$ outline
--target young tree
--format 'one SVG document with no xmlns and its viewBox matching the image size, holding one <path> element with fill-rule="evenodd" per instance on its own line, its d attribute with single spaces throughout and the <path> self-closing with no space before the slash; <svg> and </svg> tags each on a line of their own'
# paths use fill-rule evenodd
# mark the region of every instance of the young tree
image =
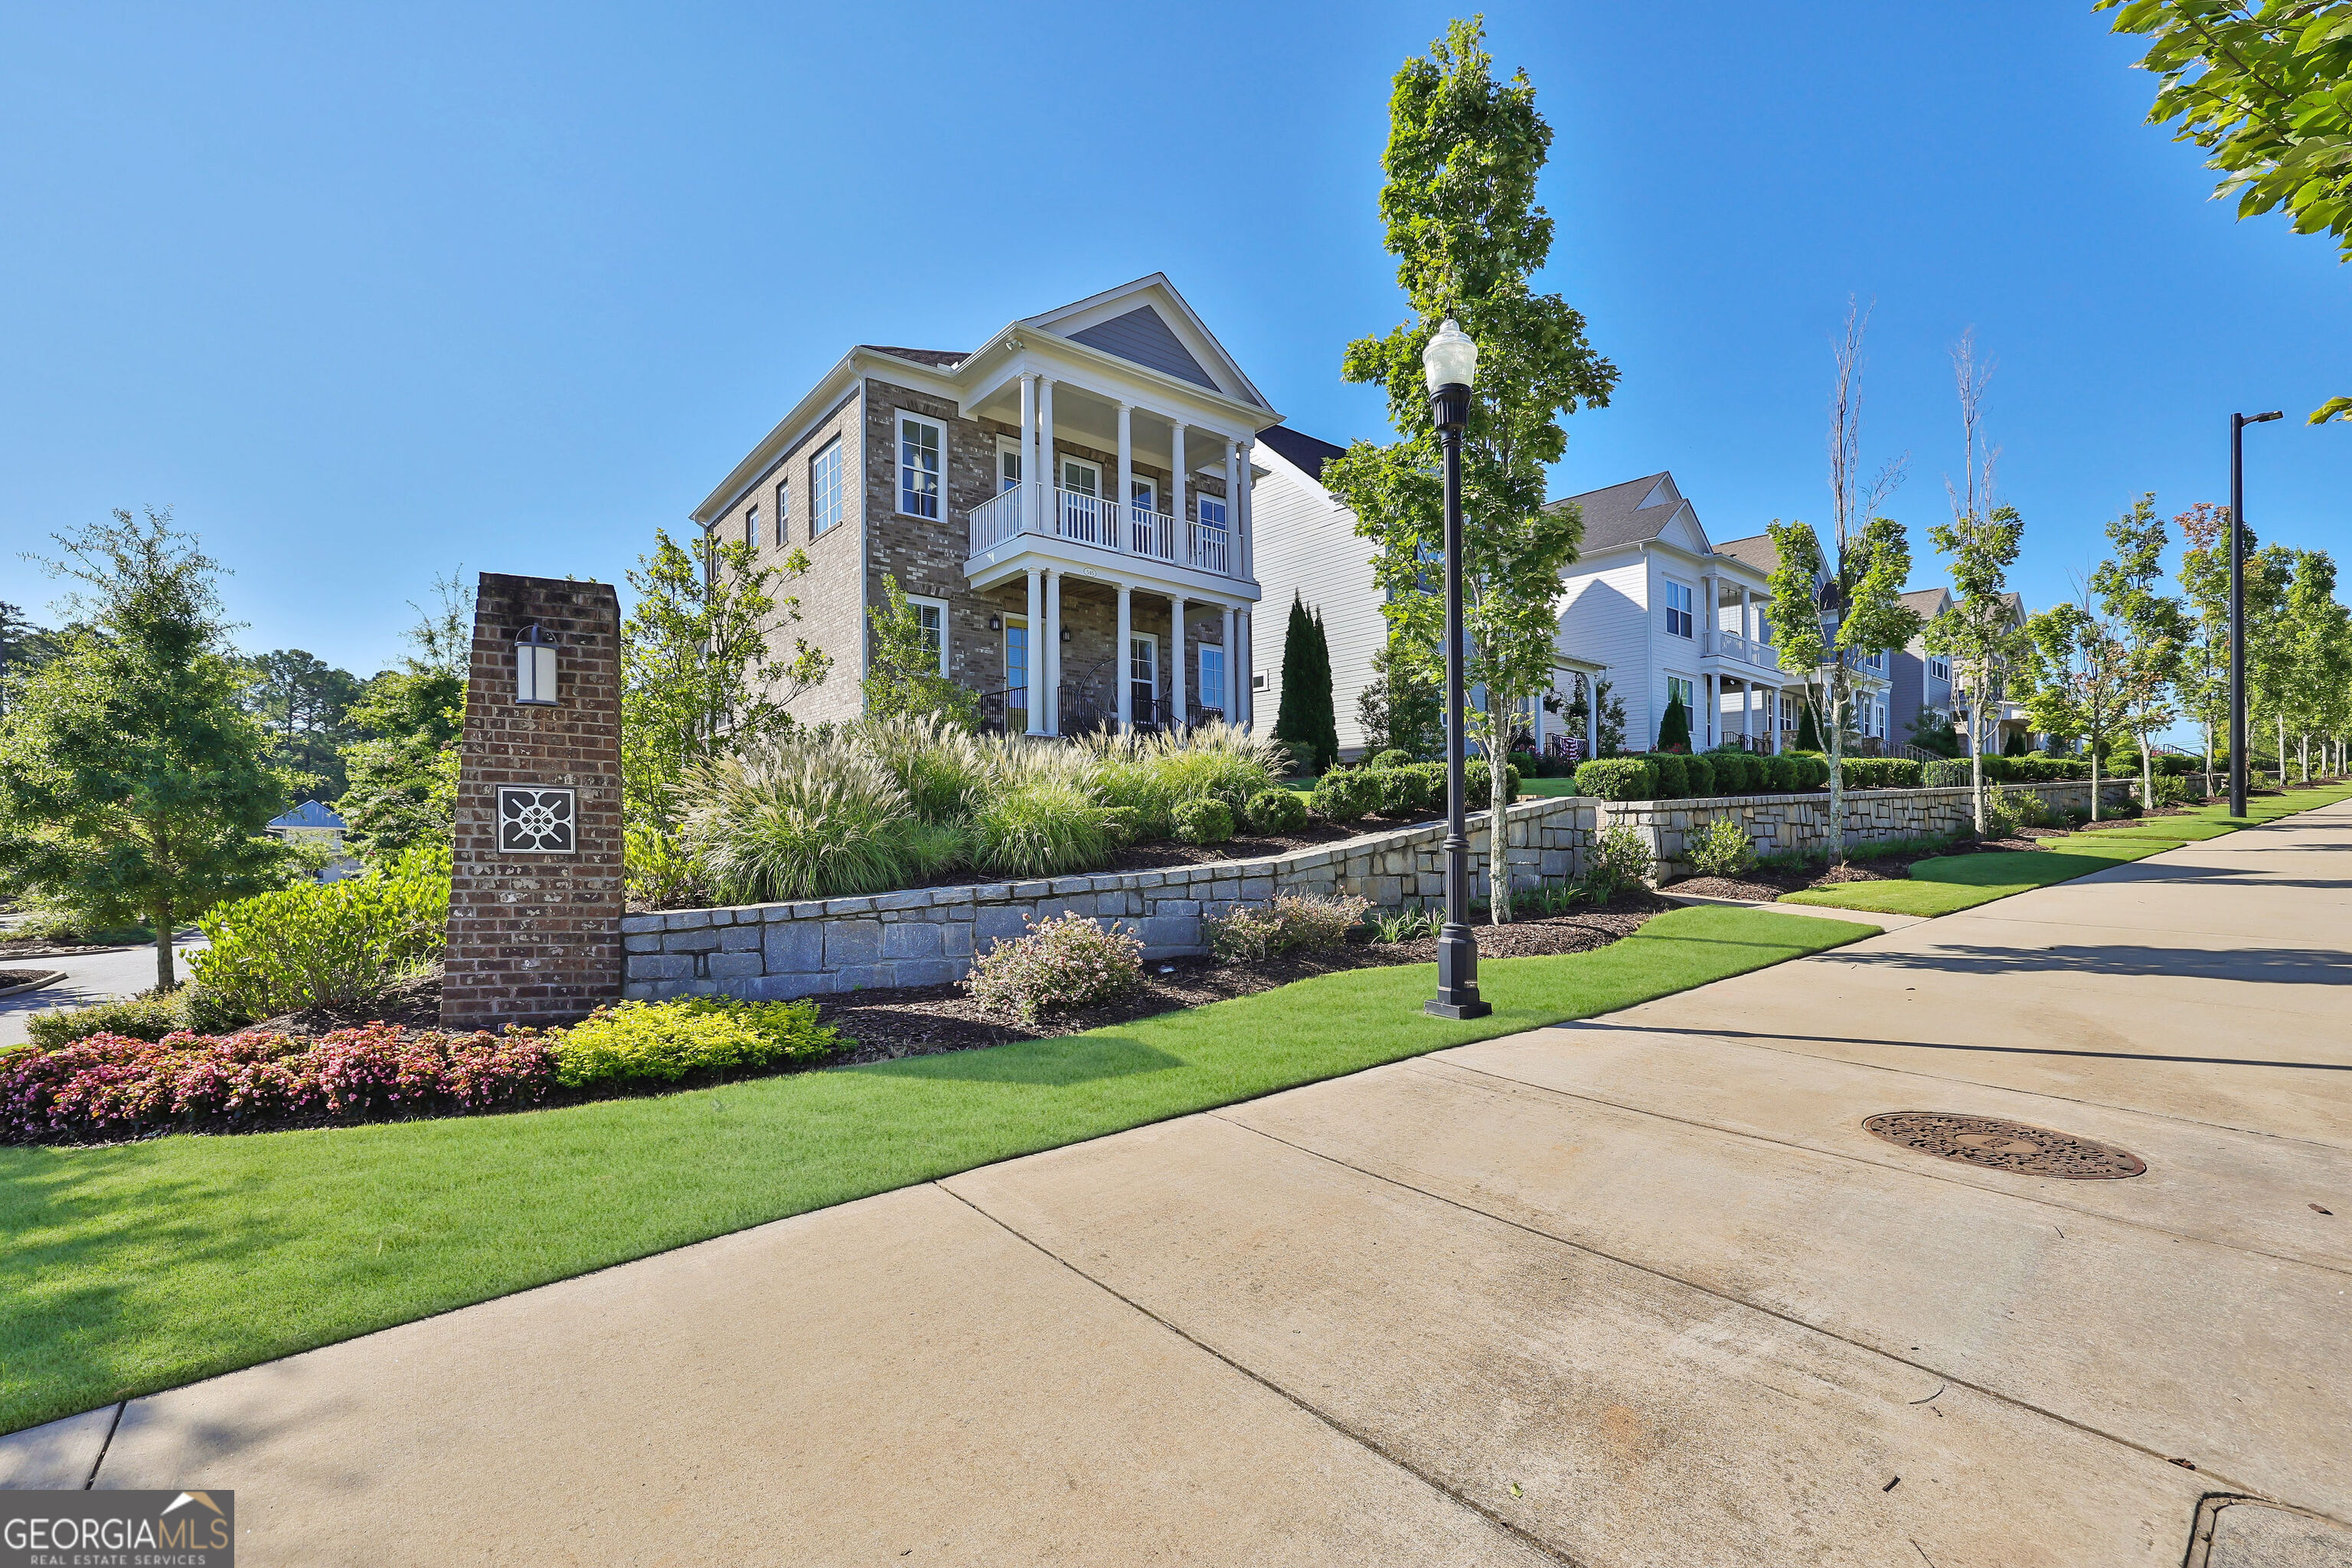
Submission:
<svg viewBox="0 0 2352 1568">
<path fill-rule="evenodd" d="M 2139 68 L 2158 74 L 2161 82 L 2147 122 L 2180 122 L 2174 137 L 2209 151 L 2207 166 L 2222 174 L 2215 196 L 2239 192 L 2238 218 L 2283 209 L 2297 234 L 2329 233 L 2338 243 L 2340 258 L 2352 260 L 2352 3 L 2330 0 L 2096 0 L 2096 10 L 2120 9 L 2113 31 L 2152 37 Z M 2336 397 L 2309 416 L 2312 425 L 2352 416 L 2352 397 Z"/>
<path fill-rule="evenodd" d="M 793 549 L 774 564 L 761 565 L 754 547 L 741 541 L 722 543 L 708 534 L 696 542 L 700 560 L 656 529 L 654 550 L 627 576 L 638 601 L 622 627 L 622 766 L 625 822 L 666 833 L 675 826 L 673 791 L 692 769 L 738 745 L 788 726 L 790 704 L 825 679 L 833 658 L 795 636 L 790 658 L 776 657 L 776 642 L 801 619 L 800 600 L 771 590 L 808 572 L 806 552 Z"/>
<path fill-rule="evenodd" d="M 405 636 L 412 649 L 398 668 L 381 671 L 364 685 L 347 717 L 360 738 L 341 753 L 347 787 L 335 807 L 346 822 L 346 841 L 362 859 L 387 862 L 418 841 L 448 839 L 453 828 L 458 763 L 457 748 L 470 661 L 474 591 L 455 573 L 435 581 L 436 603 L 430 609 L 410 602 L 418 617 Z"/>
<path fill-rule="evenodd" d="M 1439 688 L 1428 676 L 1425 667 L 1410 656 L 1399 657 L 1399 642 L 1393 633 L 1371 657 L 1372 679 L 1359 695 L 1358 718 L 1370 752 L 1400 749 L 1418 760 L 1441 753 L 1444 746 L 1443 707 Z"/>
<path fill-rule="evenodd" d="M 1878 511 L 1901 478 L 1901 462 L 1886 465 L 1867 483 L 1861 478 L 1860 438 L 1862 352 L 1865 318 L 1850 303 L 1843 337 L 1837 342 L 1829 447 L 1832 515 L 1831 548 L 1803 521 L 1767 525 L 1777 555 L 1768 614 L 1784 668 L 1811 671 L 1809 700 L 1814 713 L 1832 716 L 1828 734 L 1830 848 L 1834 862 L 1843 864 L 1843 741 L 1859 659 L 1878 649 L 1902 647 L 1921 632 L 1922 619 L 1901 597 L 1910 567 L 1909 542 L 1901 525 Z"/>
<path fill-rule="evenodd" d="M 2183 551 L 2178 578 L 2186 597 L 2186 623 L 2177 689 L 2188 711 L 2200 723 L 2203 731 L 2206 770 L 2210 774 L 2216 767 L 2215 735 L 2226 727 L 2230 700 L 2228 629 L 2230 617 L 2228 538 L 2228 509 L 2200 502 L 2172 520 L 2183 537 Z M 2251 551 L 2254 542 L 2251 529 L 2246 531 L 2246 547 Z"/>
<path fill-rule="evenodd" d="M 865 715 L 872 719 L 919 718 L 934 720 L 967 731 L 976 730 L 980 721 L 980 694 L 944 674 L 940 668 L 940 648 L 892 574 L 885 574 L 885 603 L 867 610 L 872 630 L 871 657 L 862 686 Z"/>
<path fill-rule="evenodd" d="M 1272 736 L 1286 743 L 1301 766 L 1318 774 L 1337 761 L 1338 745 L 1328 652 L 1318 622 L 1305 608 L 1302 595 L 1296 594 L 1286 629 L 1279 703 Z"/>
<path fill-rule="evenodd" d="M 1583 736 L 1590 729 L 1593 738 L 1593 756 L 1612 757 L 1622 753 L 1624 743 L 1625 707 L 1607 678 L 1579 677 L 1577 688 L 1561 710 L 1568 729 L 1574 734 Z M 1591 706 L 1596 700 L 1599 705 L 1598 723 L 1592 721 Z"/>
<path fill-rule="evenodd" d="M 1686 752 L 1691 750 L 1691 726 L 1688 710 L 1677 689 L 1671 697 L 1656 737 L 1654 749 L 1660 752 Z"/>
<path fill-rule="evenodd" d="M 1549 683 L 1561 570 L 1574 559 L 1583 522 L 1572 505 L 1544 506 L 1546 469 L 1564 454 L 1563 417 L 1584 405 L 1605 405 L 1618 372 L 1586 342 L 1584 319 L 1557 294 L 1533 292 L 1530 280 L 1549 258 L 1554 226 L 1533 198 L 1551 138 L 1524 72 L 1496 81 L 1477 20 L 1454 20 L 1426 57 L 1408 60 L 1395 76 L 1381 210 L 1412 318 L 1383 337 L 1358 339 L 1345 351 L 1345 379 L 1385 386 L 1397 442 L 1382 448 L 1361 441 L 1326 467 L 1322 482 L 1356 513 L 1359 532 L 1376 542 L 1375 580 L 1388 595 L 1387 614 L 1409 657 L 1433 677 L 1445 658 L 1443 584 L 1430 568 L 1444 548 L 1440 452 L 1421 354 L 1443 319 L 1453 318 L 1481 349 L 1480 367 L 1462 441 L 1463 582 L 1466 683 L 1486 689 L 1484 706 L 1465 717 L 1486 752 L 1492 781 L 1490 908 L 1496 922 L 1511 915 L 1504 773 L 1520 706 Z"/>
<path fill-rule="evenodd" d="M 2114 631 L 2095 609 L 2096 601 L 2086 589 L 2081 603 L 2062 603 L 2029 619 L 2023 674 L 2025 703 L 2034 727 L 2055 737 L 2081 737 L 2087 742 L 2092 771 L 2091 820 L 2099 820 L 2102 760 L 2121 722 L 2126 702 L 2125 652 Z"/>
<path fill-rule="evenodd" d="M 2105 530 L 2116 552 L 2093 572 L 2090 586 L 2098 595 L 2122 651 L 2123 724 L 2135 739 L 2140 754 L 2143 804 L 2155 805 L 2150 733 L 2169 725 L 2178 715 L 2167 700 L 2182 665 L 2181 648 L 2187 636 L 2186 615 L 2179 600 L 2157 591 L 2163 575 L 2162 556 L 2168 542 L 2164 521 L 2156 514 L 2153 492 L 2143 495 L 2129 512 L 2110 521 Z"/>
<path fill-rule="evenodd" d="M 2275 746 L 2276 768 L 2282 784 L 2285 778 L 2285 733 L 2297 680 L 2293 627 L 2288 609 L 2289 592 L 2294 574 L 2294 551 L 2276 543 L 2247 553 L 2243 574 L 2247 702 L 2247 745 L 2250 764 L 2256 745 L 2266 731 Z"/>
<path fill-rule="evenodd" d="M 1970 698 L 1972 818 L 1980 837 L 1988 821 L 1982 742 L 1990 722 L 1987 710 L 2004 674 L 2021 650 L 2021 637 L 2008 594 L 2007 574 L 2021 546 L 2022 521 L 2014 508 L 1996 503 L 1993 479 L 1997 450 L 1986 444 L 1981 426 L 1981 403 L 1992 366 L 1977 364 L 1971 331 L 1954 348 L 1952 355 L 1964 436 L 1964 477 L 1958 487 L 1947 482 L 1953 520 L 1929 529 L 1930 542 L 1948 558 L 1954 602 L 1926 626 L 1925 647 L 1950 659 Z"/>
<path fill-rule="evenodd" d="M 52 574 L 82 584 L 72 603 L 88 626 L 54 660 L 16 681 L 15 700 L 0 730 L 0 868 L 102 923 L 152 922 L 159 988 L 176 984 L 172 942 L 176 927 L 224 900 L 275 887 L 286 852 L 261 830 L 289 802 L 289 780 L 268 763 L 268 739 L 240 704 L 245 679 L 228 649 L 212 561 L 171 524 L 169 513 L 148 512 L 143 522 L 119 510 L 111 521 L 56 537 L 62 556 L 42 563 Z"/>
<path fill-rule="evenodd" d="M 2300 772 L 2306 782 L 2309 776 L 2309 737 L 2315 730 L 2324 733 L 2334 710 L 2340 701 L 2348 672 L 2344 662 L 2344 607 L 2335 600 L 2336 572 L 2331 556 L 2326 551 L 2296 551 L 2284 600 L 2284 653 L 2291 672 L 2283 683 L 2284 717 L 2297 733 Z"/>
</svg>

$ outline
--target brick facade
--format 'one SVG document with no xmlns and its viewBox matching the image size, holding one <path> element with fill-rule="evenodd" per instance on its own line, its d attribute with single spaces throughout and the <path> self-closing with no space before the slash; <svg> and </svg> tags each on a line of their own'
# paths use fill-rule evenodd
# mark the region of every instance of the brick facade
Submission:
<svg viewBox="0 0 2352 1568">
<path fill-rule="evenodd" d="M 440 1017 L 444 1027 L 467 1029 L 571 1021 L 619 995 L 622 980 L 623 850 L 620 788 L 619 612 L 616 593 L 610 584 L 484 574 L 479 580 L 455 815 L 453 878 Z M 571 852 L 521 852 L 500 848 L 499 791 L 502 784 L 575 790 Z M 558 643 L 557 703 L 550 708 L 517 704 L 515 636 L 535 623 Z"/>
</svg>

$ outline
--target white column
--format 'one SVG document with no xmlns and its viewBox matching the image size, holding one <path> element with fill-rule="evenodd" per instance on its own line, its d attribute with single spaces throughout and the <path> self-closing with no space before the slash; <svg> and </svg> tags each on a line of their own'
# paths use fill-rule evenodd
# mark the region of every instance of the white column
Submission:
<svg viewBox="0 0 2352 1568">
<path fill-rule="evenodd" d="M 1741 732 L 1744 748 L 1752 751 L 1753 725 L 1756 687 L 1754 681 L 1744 681 L 1742 696 L 1742 719 Z M 1743 589 L 1743 616 L 1746 609 L 1745 593 Z"/>
<path fill-rule="evenodd" d="M 1045 734 L 1044 697 L 1045 677 L 1045 603 L 1041 570 L 1033 567 L 1026 572 L 1026 733 L 1034 736 Z M 1024 480 L 1033 470 L 1024 461 Z"/>
<path fill-rule="evenodd" d="M 1131 613 L 1130 586 L 1124 582 L 1115 584 L 1116 608 L 1116 649 L 1112 662 L 1118 726 L 1121 733 L 1132 732 Z M 1123 450 L 1125 447 L 1126 408 L 1122 404 L 1120 413 Z"/>
<path fill-rule="evenodd" d="M 1053 445 L 1053 381 L 1041 374 L 1038 378 L 1038 422 L 1039 464 L 1037 474 L 1040 500 L 1040 531 L 1051 534 L 1057 531 L 1057 499 L 1055 493 L 1057 480 Z"/>
<path fill-rule="evenodd" d="M 1253 438 L 1240 443 L 1238 506 L 1235 510 L 1240 574 L 1246 578 L 1254 577 L 1254 479 L 1253 468 L 1255 442 Z"/>
<path fill-rule="evenodd" d="M 1720 714 L 1720 677 L 1710 672 L 1703 678 L 1706 683 L 1707 715 L 1696 750 L 1706 750 L 1714 744 Z"/>
<path fill-rule="evenodd" d="M 1166 673 L 1170 693 L 1170 726 L 1181 728 L 1187 721 L 1189 711 L 1187 698 L 1188 670 L 1185 632 L 1185 599 L 1181 595 L 1171 596 L 1169 668 Z M 1181 447 L 1181 426 L 1178 432 L 1178 446 Z"/>
<path fill-rule="evenodd" d="M 1749 644 L 1747 653 L 1751 662 L 1760 662 L 1759 652 L 1753 646 L 1756 637 L 1751 590 L 1744 584 L 1740 589 L 1741 618 L 1741 637 Z"/>
<path fill-rule="evenodd" d="M 1702 592 L 1706 605 L 1703 652 L 1715 653 L 1720 650 L 1720 612 L 1718 579 L 1711 572 L 1702 577 Z"/>
<path fill-rule="evenodd" d="M 1057 569 L 1045 574 L 1046 663 L 1046 686 L 1045 696 L 1049 734 L 1060 734 L 1058 703 L 1062 672 L 1060 645 L 1062 586 L 1065 574 Z"/>
<path fill-rule="evenodd" d="M 1235 645 L 1235 612 L 1232 606 L 1227 606 L 1223 609 L 1222 637 L 1224 689 L 1221 696 L 1223 716 L 1228 724 L 1239 722 L 1239 703 L 1235 689 L 1236 673 L 1238 666 Z M 1229 527 L 1231 503 L 1229 499 Z"/>
<path fill-rule="evenodd" d="M 1244 609 L 1237 613 L 1240 666 L 1236 687 L 1244 725 L 1255 726 L 1254 645 L 1254 611 Z"/>
<path fill-rule="evenodd" d="M 1038 481 L 1040 474 L 1035 438 L 1037 376 L 1024 373 L 1020 378 L 1021 468 L 1023 531 L 1034 532 L 1041 530 L 1044 515 Z M 1032 649 L 1035 647 L 1034 633 L 1038 623 L 1034 609 L 1034 582 L 1033 574 Z"/>
<path fill-rule="evenodd" d="M 1229 440 L 1225 442 L 1224 468 L 1224 481 L 1226 521 L 1226 572 L 1232 572 L 1238 561 L 1235 552 L 1238 549 L 1237 532 L 1239 521 L 1239 486 L 1236 470 L 1240 447 L 1238 442 Z M 1229 668 L 1232 661 L 1229 656 L 1228 663 Z"/>
<path fill-rule="evenodd" d="M 1186 468 L 1184 426 L 1181 417 L 1171 418 L 1171 474 L 1167 510 L 1171 519 L 1175 535 L 1170 545 L 1170 559 L 1190 565 L 1189 533 L 1185 521 Z"/>
<path fill-rule="evenodd" d="M 1128 403 L 1121 402 L 1117 405 L 1117 489 L 1112 499 L 1113 548 L 1124 551 L 1130 547 L 1132 532 L 1130 515 L 1132 490 L 1131 408 Z M 1121 648 L 1124 657 L 1125 638 L 1122 631 Z M 1121 589 L 1122 605 L 1126 590 Z"/>
<path fill-rule="evenodd" d="M 1599 757 L 1598 742 L 1600 726 L 1598 689 L 1599 678 L 1596 673 L 1583 676 L 1587 700 L 1588 715 L 1586 742 L 1586 761 Z"/>
</svg>

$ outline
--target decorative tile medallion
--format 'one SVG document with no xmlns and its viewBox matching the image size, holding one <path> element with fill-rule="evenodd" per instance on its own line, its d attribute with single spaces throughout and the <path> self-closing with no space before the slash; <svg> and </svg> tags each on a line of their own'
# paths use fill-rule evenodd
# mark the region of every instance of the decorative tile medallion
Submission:
<svg viewBox="0 0 2352 1568">
<path fill-rule="evenodd" d="M 576 850 L 576 789 L 567 787 L 502 786 L 498 789 L 499 846 L 500 852 L 568 854 Z"/>
</svg>

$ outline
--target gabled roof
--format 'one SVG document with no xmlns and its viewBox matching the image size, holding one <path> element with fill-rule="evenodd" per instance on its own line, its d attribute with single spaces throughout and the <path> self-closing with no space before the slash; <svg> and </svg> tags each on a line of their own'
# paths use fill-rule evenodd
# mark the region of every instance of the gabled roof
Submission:
<svg viewBox="0 0 2352 1568">
<path fill-rule="evenodd" d="M 920 364 L 944 369 L 951 368 L 969 357 L 967 351 L 940 351 L 860 343 L 857 348 L 862 351 L 888 355 Z"/>
<path fill-rule="evenodd" d="M 1274 426 L 1258 432 L 1257 442 L 1270 448 L 1319 483 L 1324 465 L 1331 459 L 1344 455 L 1347 448 L 1310 437 L 1283 426 Z"/>
<path fill-rule="evenodd" d="M 1662 472 L 1565 499 L 1580 510 L 1585 526 L 1580 550 L 1587 554 L 1655 539 L 1683 507 L 1684 500 L 1667 472 Z M 1566 502 L 1549 503 L 1554 509 Z"/>
<path fill-rule="evenodd" d="M 271 828 L 298 827 L 323 827 L 342 828 L 346 826 L 344 819 L 322 803 L 316 801 L 306 801 L 293 809 L 269 821 L 266 826 Z"/>
<path fill-rule="evenodd" d="M 1018 325 L 1041 329 L 1228 397 L 1234 397 L 1272 412 L 1272 407 L 1163 273 L 1156 273 L 1024 320 Z"/>
<path fill-rule="evenodd" d="M 1900 596 L 1902 603 L 1925 617 L 1932 619 L 1942 608 L 1948 595 L 1948 590 L 1940 586 L 1906 592 Z"/>
<path fill-rule="evenodd" d="M 1769 534 L 1758 534 L 1739 539 L 1716 542 L 1715 549 L 1718 554 L 1727 555 L 1768 576 L 1779 567 L 1778 552 Z"/>
</svg>

